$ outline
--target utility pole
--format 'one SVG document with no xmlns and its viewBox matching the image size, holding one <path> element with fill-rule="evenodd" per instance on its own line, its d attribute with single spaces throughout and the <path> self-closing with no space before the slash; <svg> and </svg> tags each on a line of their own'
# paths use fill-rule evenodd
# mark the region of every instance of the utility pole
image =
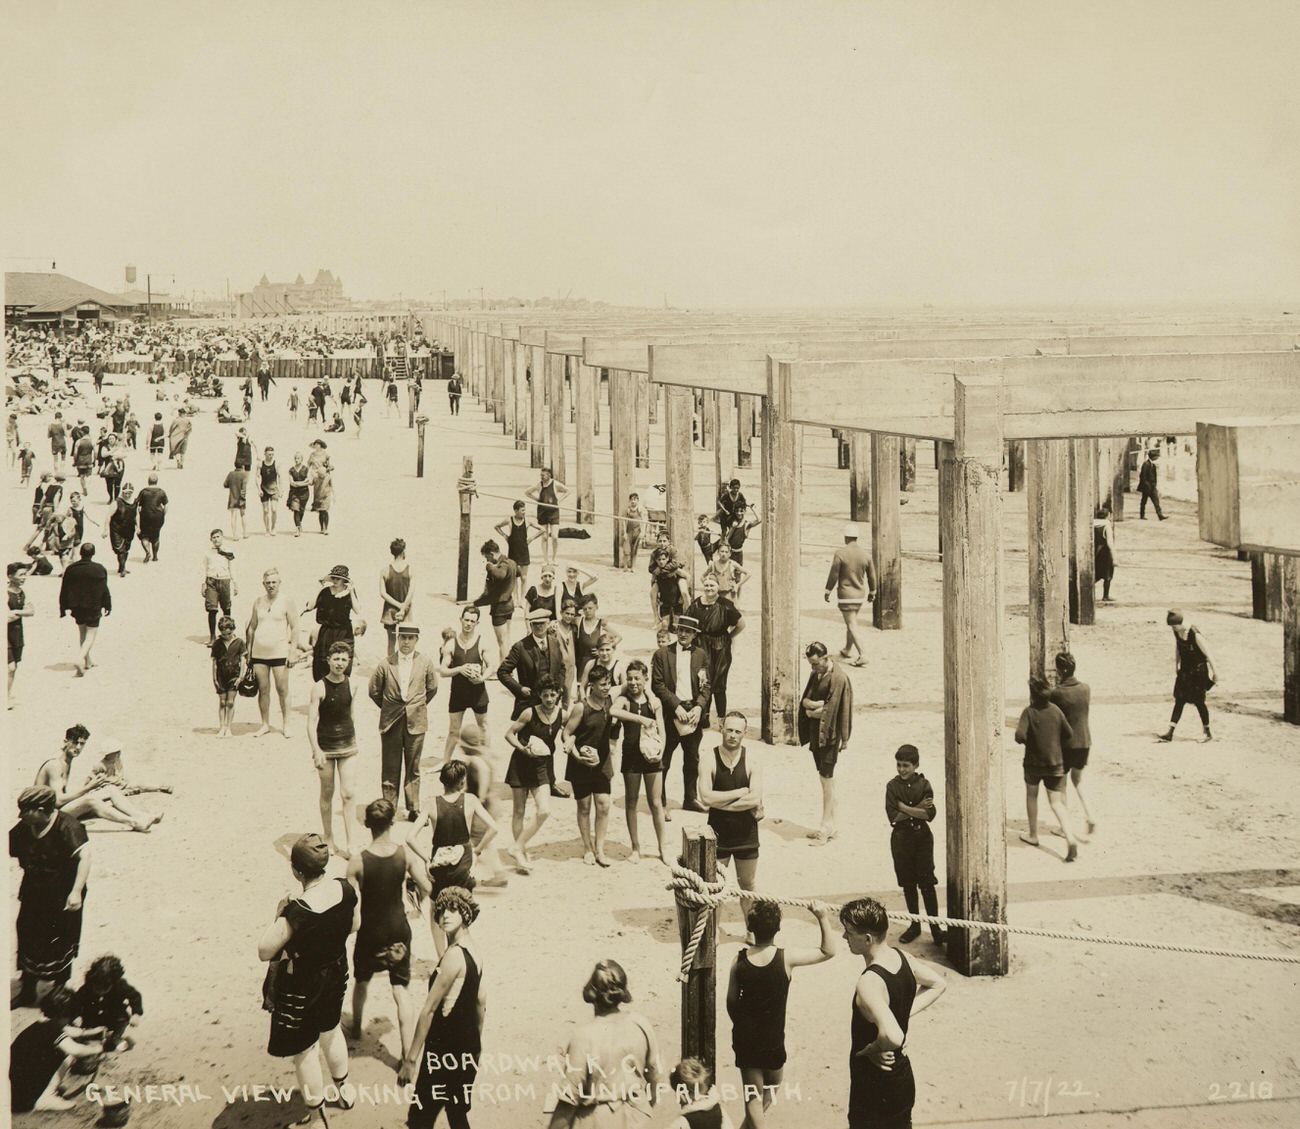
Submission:
<svg viewBox="0 0 1300 1129">
<path fill-rule="evenodd" d="M 481 310 L 485 309 L 484 288 L 480 286 L 480 306 Z"/>
<path fill-rule="evenodd" d="M 147 273 L 146 277 L 147 281 L 147 316 L 148 324 L 152 327 L 152 309 L 151 286 L 151 275 Z"/>
</svg>

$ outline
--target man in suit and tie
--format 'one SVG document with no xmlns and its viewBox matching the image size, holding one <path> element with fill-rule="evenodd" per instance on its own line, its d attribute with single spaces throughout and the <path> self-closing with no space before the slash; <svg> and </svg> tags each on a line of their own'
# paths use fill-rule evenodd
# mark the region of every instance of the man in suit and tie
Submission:
<svg viewBox="0 0 1300 1129">
<path fill-rule="evenodd" d="M 1146 520 L 1146 509 L 1148 502 L 1152 504 L 1160 521 L 1167 518 L 1163 513 L 1158 487 L 1158 473 L 1157 462 L 1160 453 L 1158 446 L 1148 450 L 1146 458 L 1139 470 L 1139 492 L 1141 496 L 1139 515 L 1141 520 Z"/>
<path fill-rule="evenodd" d="M 518 718 L 523 711 L 539 702 L 536 689 L 543 677 L 549 677 L 556 687 L 567 688 L 564 654 L 559 641 L 548 629 L 553 614 L 547 608 L 537 608 L 528 613 L 529 635 L 512 645 L 497 671 L 499 682 L 515 697 L 511 720 Z M 568 797 L 572 793 L 567 785 L 557 781 L 552 757 L 546 761 L 551 795 Z M 562 699 L 562 704 L 567 706 L 567 692 Z"/>
<path fill-rule="evenodd" d="M 707 658 L 703 650 L 695 646 L 700 624 L 693 616 L 678 616 L 676 627 L 678 642 L 659 649 L 652 658 L 651 690 L 662 701 L 666 730 L 663 758 L 664 812 L 668 819 L 667 782 L 673 752 L 679 745 L 683 751 L 684 810 L 701 812 L 706 810 L 697 797 L 699 750 L 703 732 L 708 727 L 711 690 L 707 670 Z"/>
<path fill-rule="evenodd" d="M 416 650 L 420 628 L 405 621 L 397 626 L 397 652 L 394 658 L 386 658 L 376 666 L 369 683 L 369 695 L 380 709 L 381 783 L 384 796 L 396 804 L 399 792 L 405 795 L 408 818 L 415 821 L 419 813 L 419 782 L 421 753 L 428 727 L 427 706 L 437 692 L 437 666 Z M 405 785 L 402 789 L 403 769 L 405 773 Z"/>
</svg>

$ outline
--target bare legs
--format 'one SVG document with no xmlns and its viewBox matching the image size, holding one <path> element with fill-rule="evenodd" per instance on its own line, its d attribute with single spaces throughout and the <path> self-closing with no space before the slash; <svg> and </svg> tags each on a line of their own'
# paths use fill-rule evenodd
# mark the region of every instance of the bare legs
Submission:
<svg viewBox="0 0 1300 1129">
<path fill-rule="evenodd" d="M 840 611 L 846 628 L 846 641 L 842 654 L 846 657 L 856 648 L 860 660 L 865 659 L 865 650 L 857 619 L 860 608 L 856 606 L 848 608 L 841 608 Z"/>
<path fill-rule="evenodd" d="M 325 1081 L 322 1073 L 319 1049 L 332 1078 L 337 1079 L 346 1078 L 349 1068 L 347 1046 L 340 1027 L 336 1026 L 329 1031 L 322 1034 L 317 1042 L 293 1058 L 296 1078 L 304 1100 L 310 1109 L 318 1109 L 325 1100 Z"/>
<path fill-rule="evenodd" d="M 531 870 L 531 861 L 527 853 L 527 845 L 537 833 L 549 817 L 549 785 L 545 783 L 533 789 L 512 787 L 512 811 L 511 826 L 515 847 L 512 853 L 520 868 L 526 871 Z M 526 824 L 525 819 L 527 799 L 531 793 L 534 803 L 534 815 L 532 820 Z"/>
<path fill-rule="evenodd" d="M 442 764 L 449 760 L 459 741 L 466 710 L 449 713 L 449 728 L 444 750 Z M 480 714 L 475 711 L 475 720 L 482 734 L 484 746 L 488 745 L 487 717 L 486 712 Z"/>
<path fill-rule="evenodd" d="M 355 795 L 355 756 L 327 758 L 324 767 L 318 770 L 320 786 L 319 806 L 324 837 L 331 851 L 349 859 L 353 850 L 352 824 L 353 820 L 352 808 Z M 341 850 L 336 844 L 333 832 L 333 804 L 336 774 L 342 811 L 342 822 L 344 846 Z"/>
<path fill-rule="evenodd" d="M 390 983 L 398 1018 L 399 1035 L 402 1047 L 407 1047 L 414 1030 L 416 1014 L 407 986 Z M 354 984 L 350 1036 L 356 1040 L 362 1036 L 364 1010 L 370 981 L 357 979 Z"/>
<path fill-rule="evenodd" d="M 576 798 L 578 828 L 584 849 L 584 861 L 593 862 L 606 867 L 610 865 L 604 854 L 605 843 L 610 805 L 610 797 L 608 793 Z M 594 807 L 594 831 L 592 815 Z"/>
<path fill-rule="evenodd" d="M 98 626 L 85 626 L 79 624 L 79 654 L 76 663 L 76 672 L 78 676 L 83 676 L 87 668 L 94 665 L 90 658 L 90 653 L 96 639 L 98 630 Z"/>
<path fill-rule="evenodd" d="M 1067 855 L 1065 861 L 1072 862 L 1077 857 L 1078 843 L 1073 833 L 1065 800 L 1064 788 L 1056 792 L 1049 788 L 1047 793 L 1049 804 L 1067 843 Z M 1029 845 L 1038 846 L 1038 798 L 1039 782 L 1026 785 L 1026 807 L 1028 827 L 1028 834 L 1019 837 Z"/>
<path fill-rule="evenodd" d="M 236 690 L 221 691 L 218 696 L 219 705 L 218 716 L 218 737 L 230 737 L 236 696 Z"/>
<path fill-rule="evenodd" d="M 262 735 L 271 731 L 270 720 L 270 689 L 273 681 L 280 705 L 282 721 L 282 733 L 286 738 L 290 736 L 288 717 L 290 707 L 289 700 L 289 682 L 287 665 L 272 667 L 260 662 L 254 662 L 253 667 L 258 684 L 258 702 L 261 719 L 261 726 L 256 735 Z"/>
<path fill-rule="evenodd" d="M 246 536 L 245 511 L 237 508 L 230 508 L 228 511 L 230 523 L 231 535 L 231 540 L 238 540 Z"/>
<path fill-rule="evenodd" d="M 262 515 L 264 531 L 271 536 L 275 535 L 278 514 L 276 508 L 274 500 L 262 501 Z"/>
<path fill-rule="evenodd" d="M 766 1125 L 766 1113 L 773 1101 L 777 1089 L 782 1083 L 784 1069 L 768 1070 L 751 1067 L 740 1068 L 746 1112 L 739 1129 L 763 1129 Z"/>
<path fill-rule="evenodd" d="M 106 786 L 65 805 L 62 810 L 65 814 L 77 818 L 98 818 L 129 826 L 136 831 L 146 831 L 163 818 L 162 813 L 150 813 L 129 803 L 120 789 L 114 786 Z"/>
<path fill-rule="evenodd" d="M 646 784 L 646 798 L 655 832 L 659 858 L 667 864 L 664 843 L 665 830 L 662 800 L 662 777 L 659 772 L 643 774 Z M 625 788 L 625 813 L 633 859 L 640 857 L 638 818 L 638 803 L 642 774 L 624 774 Z"/>
<path fill-rule="evenodd" d="M 1081 783 L 1084 769 L 1079 768 L 1071 768 L 1069 775 L 1084 814 L 1087 834 L 1091 835 L 1095 832 L 1096 824 L 1092 816 L 1086 799 L 1081 787 Z"/>
</svg>

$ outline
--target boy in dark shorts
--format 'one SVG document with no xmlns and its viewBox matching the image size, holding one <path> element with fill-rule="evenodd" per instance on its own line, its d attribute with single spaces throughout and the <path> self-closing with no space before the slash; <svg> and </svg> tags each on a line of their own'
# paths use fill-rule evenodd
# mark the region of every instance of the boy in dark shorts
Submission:
<svg viewBox="0 0 1300 1129">
<path fill-rule="evenodd" d="M 1076 861 L 1079 843 L 1073 834 L 1066 805 L 1066 775 L 1063 750 L 1073 742 L 1073 732 L 1061 709 L 1050 701 L 1050 689 L 1045 680 L 1036 677 L 1029 680 L 1030 705 L 1022 711 L 1015 734 L 1016 742 L 1025 746 L 1023 766 L 1026 791 L 1028 834 L 1021 834 L 1020 839 L 1029 845 L 1038 846 L 1038 793 L 1040 783 L 1046 786 L 1049 803 L 1067 842 L 1066 862 Z"/>
<path fill-rule="evenodd" d="M 887 783 L 885 791 L 885 810 L 892 827 L 891 848 L 896 878 L 903 891 L 908 912 L 919 914 L 919 900 L 923 899 L 927 916 L 938 917 L 933 837 L 929 824 L 936 816 L 932 785 L 918 769 L 919 753 L 915 746 L 905 743 L 895 752 L 896 776 Z M 916 940 L 921 934 L 921 923 L 913 922 L 900 936 L 900 941 L 906 943 Z M 941 928 L 933 923 L 930 927 L 935 944 L 943 944 L 944 936 Z"/>
<path fill-rule="evenodd" d="M 500 654 L 505 655 L 509 650 L 508 628 L 515 609 L 513 599 L 518 577 L 518 567 L 515 562 L 502 557 L 499 544 L 494 540 L 489 540 L 482 545 L 481 552 L 484 558 L 486 573 L 484 591 L 473 603 L 476 607 L 490 605 L 491 620 Z"/>
<path fill-rule="evenodd" d="M 1050 700 L 1063 712 L 1072 732 L 1072 738 L 1063 749 L 1063 764 L 1074 787 L 1084 814 L 1087 834 L 1091 836 L 1095 831 L 1096 825 L 1081 786 L 1083 773 L 1088 763 L 1091 741 L 1089 724 L 1090 686 L 1075 677 L 1076 661 L 1068 651 L 1056 654 L 1055 665 L 1058 676 L 1057 684 L 1050 693 Z"/>
</svg>

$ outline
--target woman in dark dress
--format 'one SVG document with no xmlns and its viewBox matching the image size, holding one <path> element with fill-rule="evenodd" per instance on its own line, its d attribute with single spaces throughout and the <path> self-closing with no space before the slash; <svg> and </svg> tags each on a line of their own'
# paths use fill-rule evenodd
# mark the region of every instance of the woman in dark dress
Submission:
<svg viewBox="0 0 1300 1129">
<path fill-rule="evenodd" d="M 565 728 L 565 742 L 568 759 L 565 778 L 571 785 L 577 806 L 578 827 L 584 849 L 584 863 L 607 867 L 611 865 L 604 852 L 610 804 L 612 765 L 610 758 L 610 674 L 603 666 L 595 665 L 589 671 L 583 698 L 572 707 Z M 594 799 L 594 828 L 592 816 Z"/>
<path fill-rule="evenodd" d="M 564 714 L 561 705 L 561 689 L 551 678 L 543 676 L 534 689 L 540 703 L 524 709 L 507 730 L 505 740 L 513 748 L 505 779 L 512 791 L 512 829 L 515 846 L 510 853 L 521 871 L 531 872 L 531 862 L 526 846 L 549 817 L 549 778 L 547 767 L 552 761 L 560 731 L 564 725 Z M 525 827 L 526 803 L 530 794 L 534 802 L 534 819 Z"/>
<path fill-rule="evenodd" d="M 347 1110 L 355 1103 L 355 1090 L 348 1081 L 348 1051 L 339 1022 L 349 974 L 345 941 L 359 926 L 360 911 L 357 893 L 346 880 L 326 878 L 330 849 L 318 834 L 305 834 L 296 841 L 289 855 L 293 876 L 302 885 L 302 896 L 282 899 L 274 920 L 258 944 L 259 960 L 276 962 L 264 988 L 264 1006 L 272 1012 L 268 1053 L 277 1058 L 293 1058 L 297 1082 L 307 1106 L 307 1115 L 295 1124 L 308 1125 L 320 1114 L 327 1100 Z M 326 1088 L 318 1048 L 323 1054 L 333 1085 Z"/>
<path fill-rule="evenodd" d="M 351 1035 L 355 1040 L 362 1037 L 364 1009 L 370 980 L 376 972 L 387 972 L 397 1011 L 399 1032 L 403 1049 L 408 1043 L 413 1032 L 414 1008 L 409 992 L 411 931 L 403 901 L 404 886 L 409 878 L 425 898 L 431 892 L 424 866 L 418 864 L 418 857 L 392 838 L 391 831 L 396 809 L 391 801 L 383 797 L 366 805 L 365 824 L 372 834 L 372 844 L 348 862 L 347 877 L 358 889 L 361 907 L 360 922 L 353 953 L 354 980 Z"/>
<path fill-rule="evenodd" d="M 419 1101 L 410 1103 L 407 1119 L 408 1129 L 432 1129 L 441 1113 L 445 1111 L 450 1129 L 468 1129 L 472 1090 L 477 1074 L 477 1061 L 481 1052 L 481 1035 L 486 1006 L 481 959 L 468 930 L 480 911 L 471 893 L 459 886 L 441 890 L 433 905 L 434 918 L 447 938 L 447 946 L 430 981 L 429 991 L 397 1077 L 400 1086 L 414 1082 Z"/>
<path fill-rule="evenodd" d="M 356 632 L 353 625 L 353 613 L 358 617 L 360 629 L 364 631 L 364 620 L 360 620 L 360 603 L 355 589 L 350 581 L 349 568 L 345 565 L 335 565 L 323 581 L 328 585 L 320 590 L 314 602 L 307 610 L 314 610 L 318 627 L 313 649 L 312 681 L 321 681 L 329 669 L 328 654 L 331 644 L 341 641 L 353 645 Z M 349 663 L 346 673 L 350 678 L 353 664 Z"/>
<path fill-rule="evenodd" d="M 630 862 L 640 859 L 638 805 L 641 782 L 645 782 L 646 798 L 655 832 L 659 859 L 669 865 L 664 839 L 664 812 L 662 802 L 662 756 L 665 734 L 661 705 L 658 698 L 647 690 L 649 672 L 643 660 L 635 659 L 627 664 L 625 685 L 620 697 L 615 698 L 610 715 L 623 726 L 622 769 L 625 790 L 625 812 L 631 847 Z"/>
<path fill-rule="evenodd" d="M 90 850 L 85 829 L 79 820 L 58 810 L 55 792 L 49 787 L 39 786 L 26 789 L 18 796 L 19 821 L 9 832 L 9 853 L 23 869 L 16 929 L 21 989 L 12 1006 L 32 1006 L 39 981 L 66 984 L 79 949 L 86 884 L 90 873 Z"/>
<path fill-rule="evenodd" d="M 257 466 L 257 471 L 264 531 L 274 537 L 278 514 L 274 506 L 280 495 L 280 477 L 273 448 L 267 447 L 263 459 Z"/>
<path fill-rule="evenodd" d="M 122 486 L 120 494 L 117 498 L 114 511 L 105 526 L 104 534 L 110 541 L 112 550 L 118 561 L 118 576 L 127 576 L 126 562 L 134 540 L 138 518 L 138 506 L 134 499 L 134 487 L 128 483 Z"/>
<path fill-rule="evenodd" d="M 294 454 L 294 463 L 288 470 L 289 484 L 287 500 L 287 508 L 292 512 L 295 528 L 295 537 L 301 536 L 303 516 L 309 503 L 311 469 L 304 461 L 302 452 Z"/>
<path fill-rule="evenodd" d="M 716 715 L 720 724 L 727 711 L 727 684 L 732 658 L 732 639 L 745 629 L 744 618 L 733 602 L 720 596 L 717 578 L 706 572 L 701 582 L 702 594 L 694 599 L 684 613 L 695 618 L 700 622 L 699 644 L 706 655 L 710 686 L 716 705 Z"/>
<path fill-rule="evenodd" d="M 935 1002 L 947 987 L 941 971 L 904 954 L 901 950 L 885 944 L 888 928 L 887 912 L 875 899 L 861 898 L 842 906 L 840 916 L 848 951 L 863 958 L 864 970 L 857 983 L 853 1003 L 851 1027 L 850 1088 L 848 1107 L 848 1129 L 909 1129 L 916 1090 L 910 1059 L 902 1052 L 911 1017 Z"/>
<path fill-rule="evenodd" d="M 527 588 L 525 596 L 528 612 L 541 608 L 552 612 L 552 622 L 559 622 L 559 592 L 555 583 L 555 565 L 551 563 L 541 565 L 539 584 Z"/>
<path fill-rule="evenodd" d="M 1103 583 L 1102 601 L 1111 601 L 1110 590 L 1115 571 L 1114 557 L 1110 539 L 1111 535 L 1110 508 L 1106 503 L 1095 510 L 1093 525 L 1094 553 L 1094 583 Z"/>
<path fill-rule="evenodd" d="M 1203 635 L 1194 625 L 1186 623 L 1181 612 L 1171 609 L 1167 614 L 1167 624 L 1174 630 L 1176 653 L 1176 673 L 1174 689 L 1174 705 L 1167 732 L 1159 735 L 1161 741 L 1172 741 L 1176 725 L 1180 719 L 1185 705 L 1192 704 L 1196 708 L 1202 722 L 1205 741 L 1212 740 L 1208 710 L 1205 702 L 1206 694 L 1217 681 L 1217 675 Z"/>
</svg>

